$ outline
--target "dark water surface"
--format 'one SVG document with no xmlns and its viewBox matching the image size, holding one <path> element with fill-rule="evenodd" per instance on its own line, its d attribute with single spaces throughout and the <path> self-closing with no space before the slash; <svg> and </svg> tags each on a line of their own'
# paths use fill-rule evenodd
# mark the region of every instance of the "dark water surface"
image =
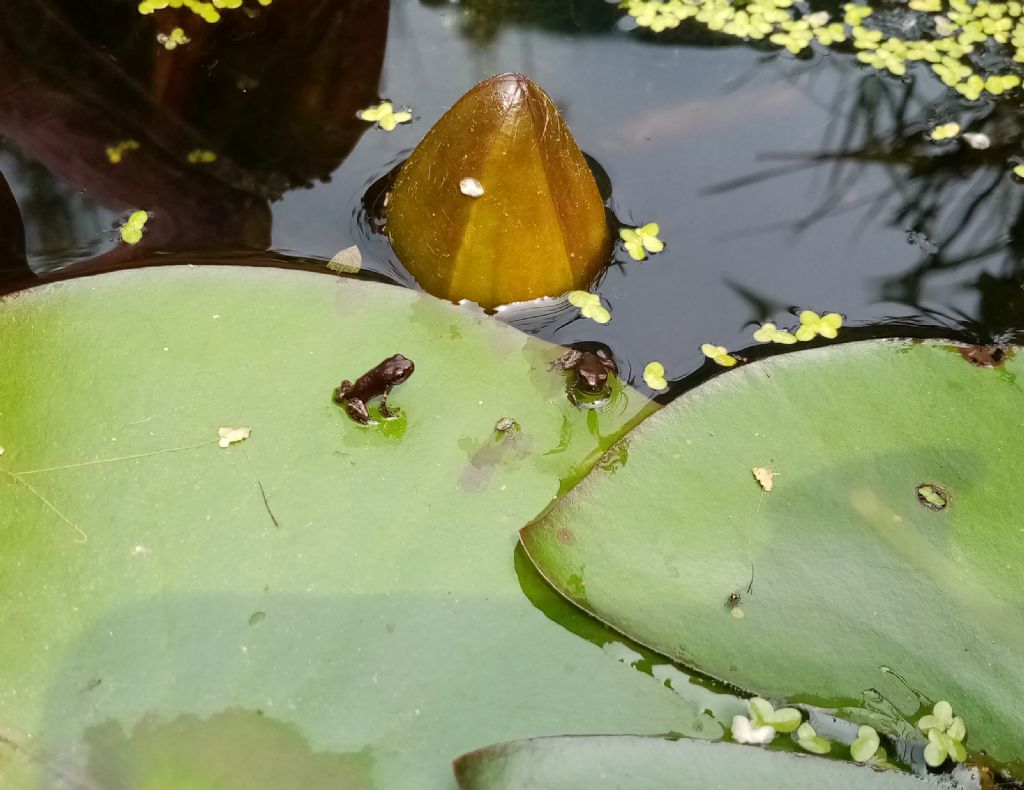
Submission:
<svg viewBox="0 0 1024 790">
<path fill-rule="evenodd" d="M 593 339 L 611 345 L 624 372 L 638 383 L 644 363 L 657 358 L 680 386 L 715 369 L 698 350 L 707 341 L 743 352 L 758 321 L 794 324 L 793 310 L 841 311 L 848 322 L 840 337 L 886 334 L 949 335 L 982 342 L 1014 336 L 1024 325 L 1019 256 L 1022 187 L 1008 175 L 1007 157 L 1020 149 L 1019 98 L 967 103 L 924 72 L 898 79 L 859 64 L 850 53 L 817 51 L 810 59 L 712 36 L 695 24 L 665 40 L 634 29 L 604 0 L 322 1 L 288 0 L 208 26 L 184 10 L 141 17 L 131 2 L 88 4 L 50 0 L 8 0 L 0 14 L 0 170 L 12 193 L 0 186 L 0 280 L 5 291 L 44 278 L 121 266 L 166 254 L 319 266 L 342 248 L 359 243 L 366 268 L 395 280 L 400 267 L 362 215 L 363 193 L 401 160 L 451 104 L 478 80 L 503 71 L 522 71 L 551 93 L 583 149 L 611 179 L 611 208 L 626 225 L 659 221 L 667 250 L 639 264 L 621 252 L 597 287 L 614 315 L 606 327 L 552 308 L 513 312 L 512 322 L 562 344 Z M 355 112 L 382 97 L 413 108 L 415 120 L 388 134 L 355 118 Z M 951 117 L 994 138 L 987 151 L 927 141 L 928 128 Z M 143 242 L 134 248 L 117 243 L 116 226 L 139 207 L 153 213 Z M 184 26 L 193 41 L 170 53 L 155 40 L 173 24 Z M 129 138 L 141 144 L 113 166 L 104 148 Z M 216 152 L 214 164 L 188 164 L 187 153 L 199 149 Z"/>
</svg>

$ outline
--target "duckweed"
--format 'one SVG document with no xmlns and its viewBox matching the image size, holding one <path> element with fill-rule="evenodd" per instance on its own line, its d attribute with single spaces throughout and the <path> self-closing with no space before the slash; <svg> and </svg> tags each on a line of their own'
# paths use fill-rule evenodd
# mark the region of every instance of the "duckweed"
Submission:
<svg viewBox="0 0 1024 790">
<path fill-rule="evenodd" d="M 827 740 L 817 735 L 811 724 L 807 723 L 802 723 L 796 732 L 796 740 L 799 746 L 806 751 L 816 754 L 828 754 L 831 750 L 831 743 Z"/>
<path fill-rule="evenodd" d="M 133 245 L 141 241 L 144 227 L 149 217 L 147 212 L 143 210 L 139 210 L 132 213 L 124 224 L 120 229 L 120 236 L 123 242 L 129 244 Z"/>
<path fill-rule="evenodd" d="M 653 361 L 644 366 L 643 379 L 646 385 L 651 389 L 657 391 L 668 389 L 668 384 L 665 378 L 665 369 L 661 362 Z"/>
<path fill-rule="evenodd" d="M 665 245 L 658 237 L 660 230 L 659 224 L 651 222 L 636 228 L 624 228 L 620 230 L 619 234 L 630 257 L 635 260 L 640 261 L 645 260 L 648 253 L 654 254 L 663 250 Z"/>
<path fill-rule="evenodd" d="M 205 21 L 212 24 L 221 20 L 220 10 L 234 10 L 242 7 L 242 0 L 171 0 L 142 0 L 137 7 L 139 13 L 145 15 L 151 14 L 159 10 L 185 8 L 191 11 Z M 269 6 L 273 0 L 256 0 L 262 6 Z"/>
<path fill-rule="evenodd" d="M 937 767 L 943 764 L 948 758 L 957 763 L 962 762 L 966 759 L 966 750 L 963 744 L 966 734 L 966 726 L 962 718 L 953 715 L 952 707 L 948 701 L 942 700 L 934 704 L 932 713 L 924 716 L 918 721 L 918 727 L 929 739 L 924 751 L 925 762 L 932 767 Z"/>
<path fill-rule="evenodd" d="M 611 319 L 611 314 L 601 303 L 600 296 L 591 292 L 578 290 L 568 292 L 568 301 L 574 306 L 580 309 L 581 315 L 586 318 L 590 318 L 596 322 L 602 324 L 608 323 Z"/>
<path fill-rule="evenodd" d="M 837 313 L 828 313 L 824 315 L 820 315 L 810 310 L 804 310 L 799 314 L 800 326 L 795 333 L 796 339 L 800 341 L 809 341 L 819 335 L 828 339 L 837 338 L 838 330 L 842 325 L 842 317 Z"/>
<path fill-rule="evenodd" d="M 115 143 L 106 147 L 105 151 L 109 162 L 112 164 L 119 164 L 122 160 L 125 153 L 139 149 L 139 142 L 130 139 Z"/>
<path fill-rule="evenodd" d="M 391 101 L 382 101 L 381 103 L 364 109 L 357 112 L 357 117 L 364 121 L 377 122 L 381 129 L 388 132 L 394 130 L 397 125 L 409 122 L 412 118 L 412 112 L 405 110 L 395 111 Z"/>
<path fill-rule="evenodd" d="M 869 725 L 863 725 L 859 727 L 857 737 L 850 747 L 851 757 L 855 762 L 866 763 L 874 758 L 878 753 L 880 746 L 880 738 L 876 730 Z"/>
<path fill-rule="evenodd" d="M 1024 3 L 957 0 L 910 0 L 904 10 L 875 15 L 872 6 L 846 2 L 841 21 L 832 19 L 827 11 L 806 13 L 791 0 L 660 0 L 621 0 L 620 5 L 640 27 L 657 33 L 677 27 L 689 18 L 715 32 L 753 41 L 765 40 L 798 56 L 817 46 L 853 48 L 859 61 L 875 69 L 903 77 L 912 63 L 924 63 L 942 82 L 969 100 L 977 100 L 984 94 L 996 96 L 1021 86 L 1021 76 L 1014 71 L 1014 63 L 1024 63 Z M 1003 53 L 1004 57 L 992 57 L 995 50 Z"/>
<path fill-rule="evenodd" d="M 735 357 L 731 355 L 725 347 L 707 343 L 701 344 L 701 351 L 703 355 L 712 360 L 717 364 L 724 367 L 731 367 L 736 365 L 738 361 Z"/>
</svg>

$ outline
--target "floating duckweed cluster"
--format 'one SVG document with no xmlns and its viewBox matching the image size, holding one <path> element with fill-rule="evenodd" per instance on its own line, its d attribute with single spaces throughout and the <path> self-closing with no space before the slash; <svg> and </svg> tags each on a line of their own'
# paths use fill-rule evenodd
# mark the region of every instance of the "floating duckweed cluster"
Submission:
<svg viewBox="0 0 1024 790">
<path fill-rule="evenodd" d="M 120 237 L 124 243 L 132 245 L 136 244 L 142 239 L 144 227 L 149 218 L 148 212 L 141 210 L 137 210 L 131 214 L 127 220 L 120 228 Z"/>
<path fill-rule="evenodd" d="M 581 315 L 585 318 L 589 318 L 600 324 L 608 323 L 611 319 L 611 314 L 601 303 L 600 295 L 587 291 L 575 290 L 568 293 L 568 299 L 569 303 L 580 310 Z"/>
<path fill-rule="evenodd" d="M 392 102 L 385 100 L 379 104 L 368 107 L 357 112 L 357 117 L 365 121 L 377 123 L 379 127 L 385 131 L 392 131 L 400 124 L 407 123 L 412 120 L 412 113 L 406 109 L 395 111 Z"/>
<path fill-rule="evenodd" d="M 114 143 L 106 147 L 105 151 L 109 162 L 112 164 L 119 164 L 122 160 L 125 153 L 139 149 L 139 143 L 135 140 L 129 139 Z"/>
<path fill-rule="evenodd" d="M 140 14 L 151 14 L 158 10 L 169 8 L 187 8 L 207 22 L 212 23 L 218 22 L 221 17 L 220 10 L 233 10 L 242 7 L 244 0 L 142 0 L 137 7 Z M 267 6 L 271 4 L 272 0 L 257 0 L 261 6 Z"/>
<path fill-rule="evenodd" d="M 188 153 L 187 158 L 188 162 L 192 164 L 208 164 L 216 161 L 217 157 L 215 152 L 205 149 L 194 149 Z"/>
<path fill-rule="evenodd" d="M 846 2 L 841 22 L 825 11 L 810 12 L 806 4 L 783 0 L 622 0 L 620 4 L 635 20 L 638 26 L 657 32 L 678 27 L 684 20 L 692 19 L 715 32 L 750 40 L 766 40 L 799 55 L 815 42 L 823 47 L 846 43 L 857 51 L 858 61 L 901 77 L 906 73 L 908 63 L 923 62 L 947 85 L 972 101 L 984 94 L 998 95 L 1021 86 L 1021 76 L 1014 71 L 1013 63 L 1024 63 L 1024 3 L 977 0 L 911 0 L 908 4 L 876 13 L 871 6 Z M 993 57 L 995 52 L 1008 46 L 1013 50 L 1005 57 Z"/>
<path fill-rule="evenodd" d="M 704 356 L 712 360 L 717 364 L 723 367 L 731 367 L 737 365 L 738 359 L 729 352 L 725 346 L 719 346 L 709 343 L 705 343 L 701 345 L 701 351 Z"/>
<path fill-rule="evenodd" d="M 657 223 L 648 223 L 640 227 L 634 228 L 624 228 L 620 230 L 619 234 L 630 257 L 635 260 L 640 261 L 645 260 L 648 253 L 655 254 L 662 251 L 665 246 L 663 241 L 658 238 L 660 228 Z"/>
<path fill-rule="evenodd" d="M 668 388 L 668 384 L 665 378 L 665 369 L 662 363 L 656 361 L 652 361 L 645 366 L 643 373 L 643 379 L 646 385 L 651 389 L 655 391 L 661 391 Z"/>
<path fill-rule="evenodd" d="M 966 750 L 963 744 L 966 734 L 966 725 L 961 717 L 953 715 L 952 707 L 948 701 L 942 700 L 934 704 L 932 713 L 924 716 L 918 721 L 918 728 L 928 737 L 928 743 L 924 751 L 925 762 L 932 767 L 941 766 L 948 758 L 957 764 L 966 760 Z"/>
<path fill-rule="evenodd" d="M 169 51 L 173 50 L 180 46 L 190 43 L 191 39 L 186 35 L 183 28 L 179 27 L 174 27 L 170 33 L 158 33 L 157 40 L 163 47 Z"/>
</svg>

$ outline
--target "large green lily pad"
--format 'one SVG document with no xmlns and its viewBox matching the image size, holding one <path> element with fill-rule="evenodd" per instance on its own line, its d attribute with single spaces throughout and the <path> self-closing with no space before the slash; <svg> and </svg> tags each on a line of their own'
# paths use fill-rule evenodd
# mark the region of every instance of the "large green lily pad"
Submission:
<svg viewBox="0 0 1024 790">
<path fill-rule="evenodd" d="M 1018 766 L 1024 758 L 1024 602 L 1020 582 L 1024 559 L 1024 487 L 1019 483 L 1024 452 L 1024 399 L 1019 378 L 1024 362 L 1012 356 L 998 367 L 978 367 L 947 342 L 869 341 L 781 356 L 726 373 L 682 397 L 624 438 L 616 453 L 629 459 L 615 469 L 597 468 L 545 516 L 521 532 L 526 550 L 547 578 L 570 599 L 630 636 L 692 667 L 764 695 L 825 704 L 853 704 L 868 689 L 878 689 L 912 720 L 930 700 L 948 699 L 967 724 L 969 749 Z M 774 469 L 773 491 L 762 491 L 751 472 L 755 466 Z M 926 500 L 940 498 L 945 490 L 949 505 L 936 511 Z M 735 606 L 727 601 L 734 591 L 743 599 Z"/>
<path fill-rule="evenodd" d="M 552 623 L 525 600 L 513 567 L 516 532 L 648 407 L 633 391 L 622 391 L 609 412 L 580 412 L 566 401 L 562 376 L 546 366 L 560 351 L 476 313 L 407 290 L 304 273 L 260 269 L 167 267 L 84 279 L 37 289 L 0 302 L 0 677 L 0 769 L 12 786 L 281 788 L 281 770 L 310 787 L 428 788 L 453 786 L 450 759 L 483 743 L 542 734 L 606 732 L 720 734 L 721 727 L 680 696 Z M 415 360 L 417 372 L 391 395 L 402 418 L 377 429 L 359 427 L 331 401 L 332 388 L 397 351 Z M 222 449 L 216 442 L 219 427 L 251 426 L 251 439 Z M 510 436 L 494 431 L 495 422 L 509 416 L 522 427 Z"/>
<path fill-rule="evenodd" d="M 782 787 L 792 790 L 820 790 L 827 787 L 849 790 L 921 790 L 931 784 L 908 775 L 819 758 L 722 743 L 629 736 L 592 736 L 539 738 L 491 746 L 458 758 L 454 766 L 461 790 L 588 790 L 595 788 L 634 788 L 638 790 L 705 790 L 709 788 Z"/>
</svg>

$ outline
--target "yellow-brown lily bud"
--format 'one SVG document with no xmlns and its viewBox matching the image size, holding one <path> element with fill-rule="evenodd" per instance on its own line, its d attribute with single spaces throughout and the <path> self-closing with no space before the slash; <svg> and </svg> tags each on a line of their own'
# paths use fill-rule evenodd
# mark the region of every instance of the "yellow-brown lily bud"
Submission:
<svg viewBox="0 0 1024 790">
<path fill-rule="evenodd" d="M 586 288 L 607 261 L 611 245 L 604 208 L 596 182 L 566 123 L 547 94 L 521 74 L 504 74 L 487 79 L 470 90 L 432 128 L 401 169 L 388 199 L 387 232 L 396 254 L 417 282 L 429 293 L 452 300 L 468 299 L 488 307 Z"/>
</svg>

